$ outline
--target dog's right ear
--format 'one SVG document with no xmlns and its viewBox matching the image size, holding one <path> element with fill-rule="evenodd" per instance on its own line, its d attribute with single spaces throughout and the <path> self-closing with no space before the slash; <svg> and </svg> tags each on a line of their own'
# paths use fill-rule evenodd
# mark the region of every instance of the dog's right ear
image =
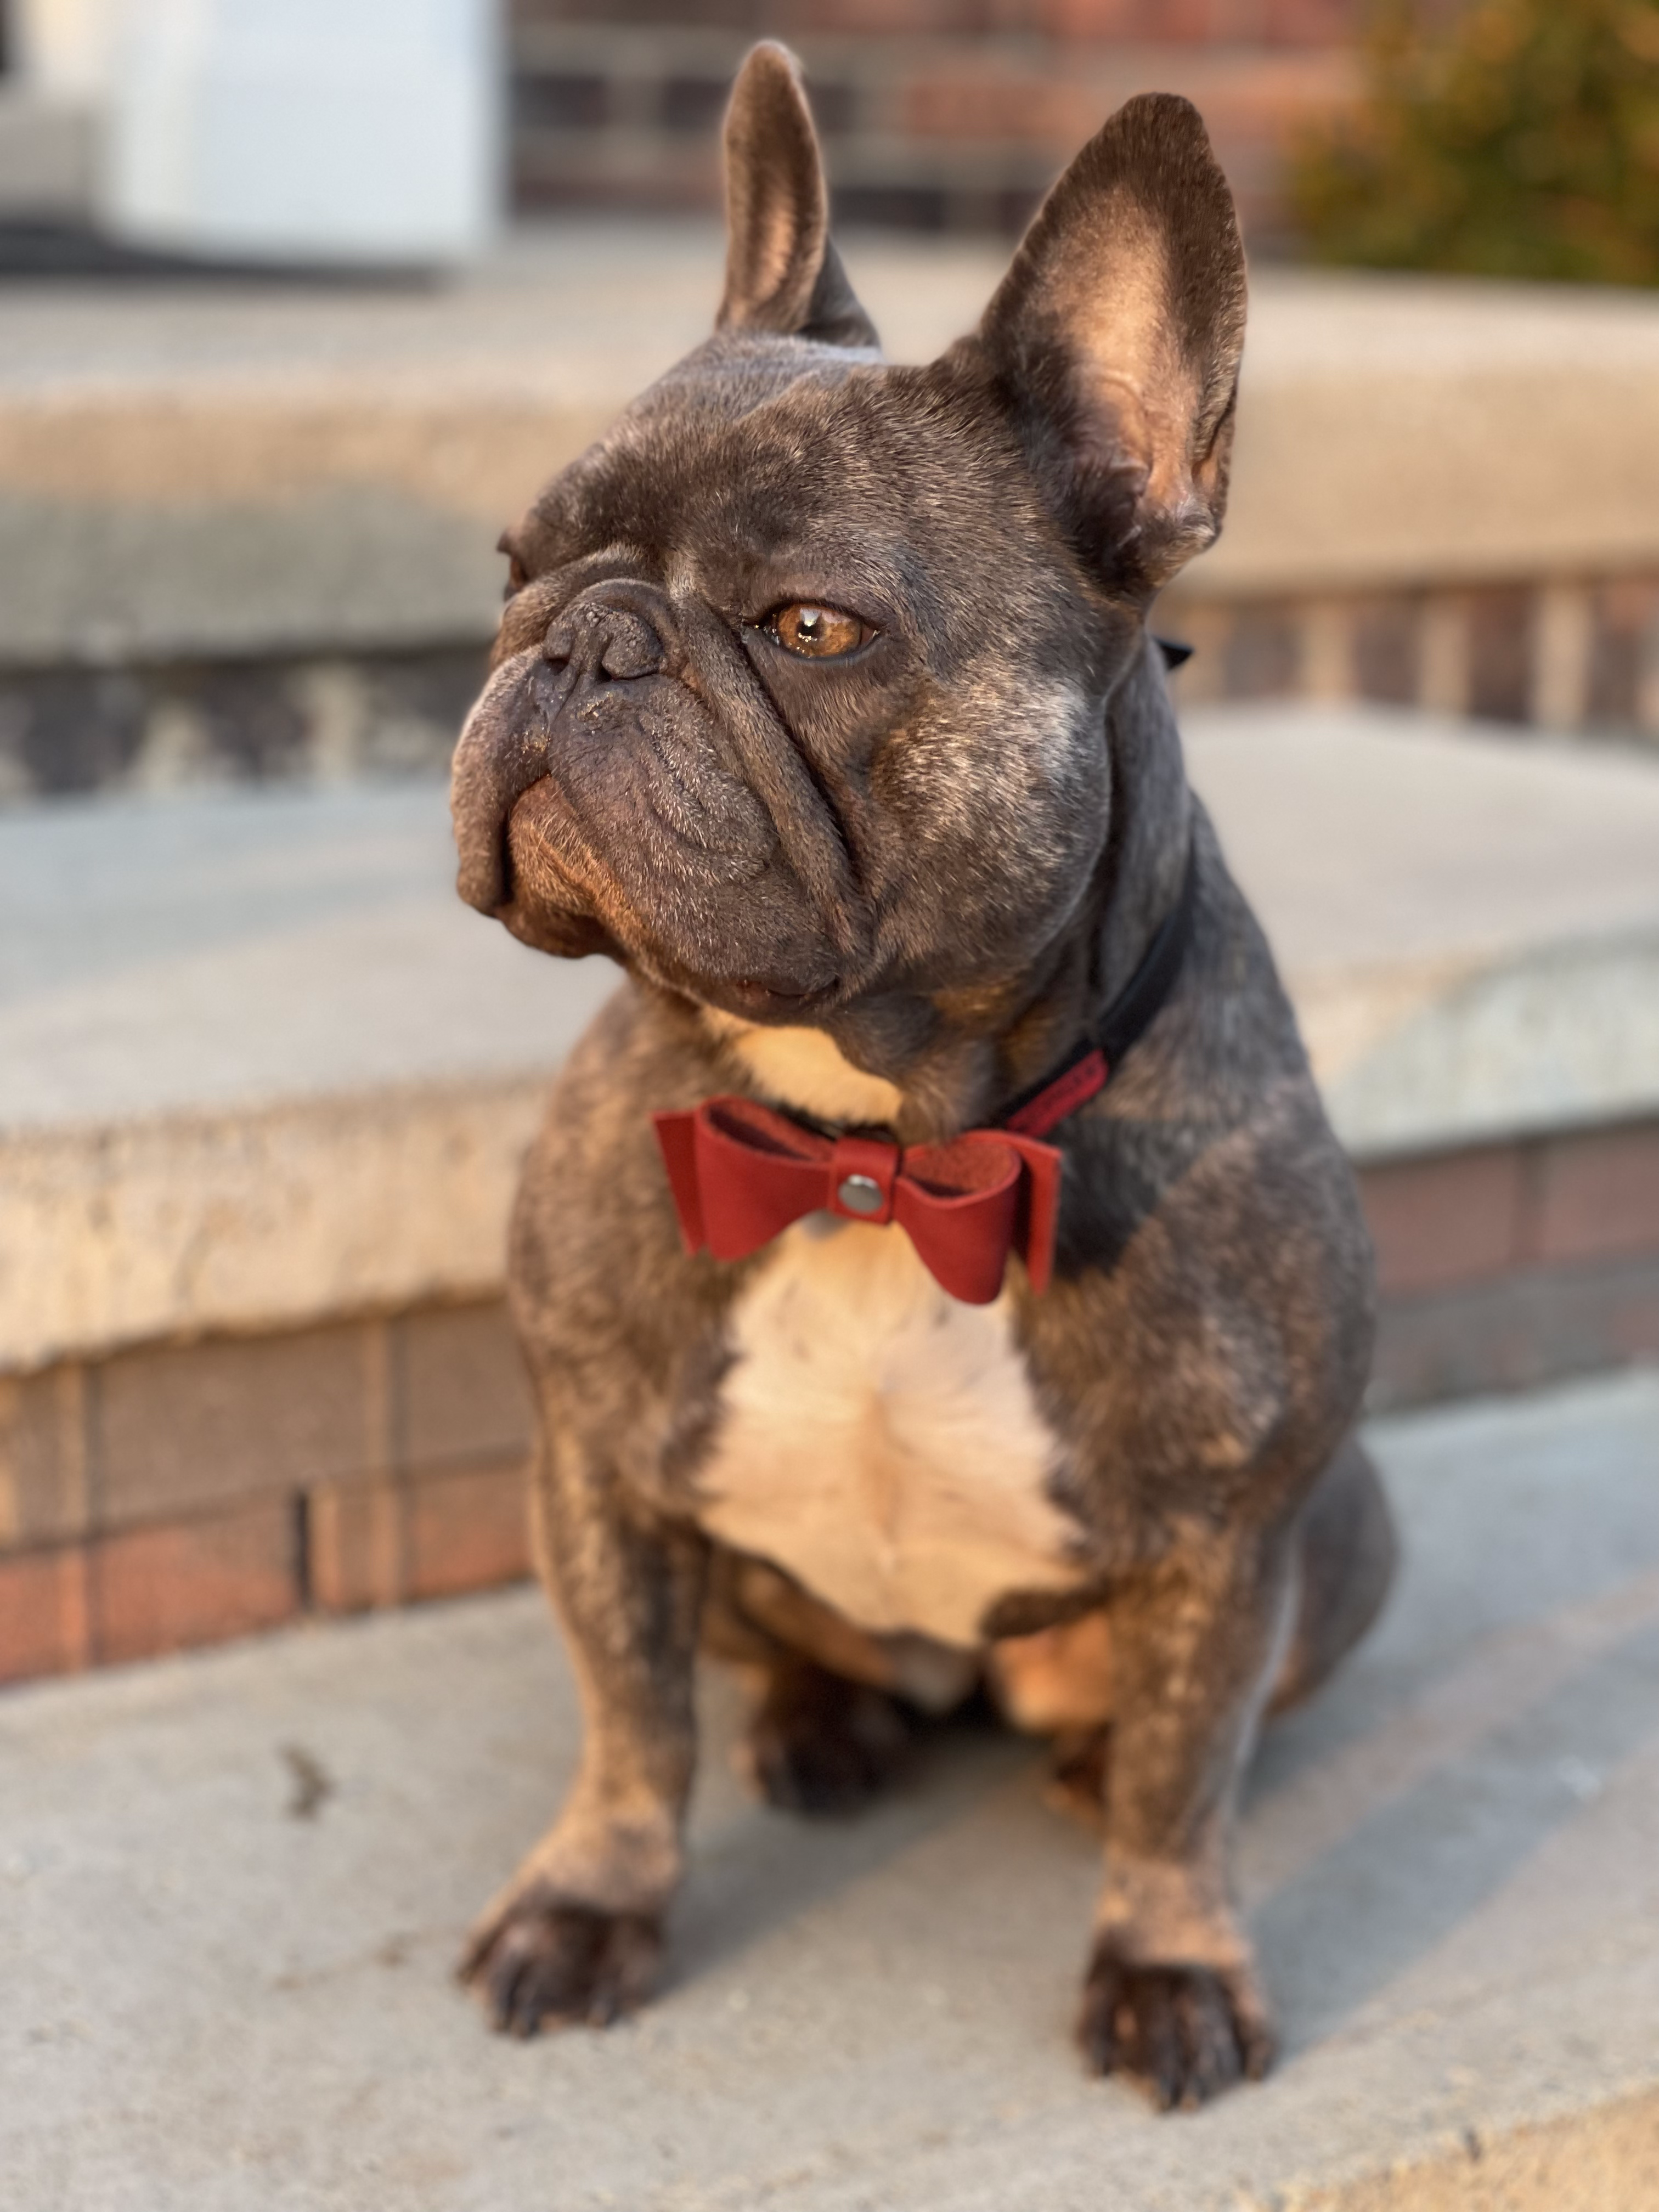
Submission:
<svg viewBox="0 0 1659 2212">
<path fill-rule="evenodd" d="M 966 351 L 988 368 L 1050 503 L 1082 556 L 1111 589 L 1144 599 L 1218 536 L 1224 508 L 1245 311 L 1245 264 L 1231 194 L 1195 107 L 1176 95 L 1148 94 L 1130 100 L 1079 154 L 1045 200 Z"/>
<path fill-rule="evenodd" d="M 877 334 L 850 288 L 829 233 L 828 199 L 819 152 L 797 63 L 783 46 L 768 41 L 751 49 L 736 80 L 725 124 L 726 191 L 728 240 L 725 292 L 716 319 L 717 328 L 775 332 L 847 347 L 876 348 Z"/>
</svg>

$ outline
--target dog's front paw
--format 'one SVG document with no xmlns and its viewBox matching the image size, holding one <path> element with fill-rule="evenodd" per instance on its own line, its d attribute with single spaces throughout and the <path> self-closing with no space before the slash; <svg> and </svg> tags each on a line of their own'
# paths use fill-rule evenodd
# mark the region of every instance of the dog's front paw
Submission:
<svg viewBox="0 0 1659 2212">
<path fill-rule="evenodd" d="M 1130 1963 L 1117 1954 L 1107 1938 L 1097 1944 L 1085 1987 L 1077 2035 L 1088 2066 L 1095 2074 L 1122 2074 L 1144 2092 L 1158 2111 L 1193 2110 L 1242 2080 L 1263 2078 L 1275 2054 L 1272 2030 L 1255 1992 L 1245 1977 L 1199 1966 Z"/>
<path fill-rule="evenodd" d="M 663 1947 L 661 1922 L 654 1917 L 608 1912 L 556 1902 L 532 1887 L 474 1935 L 460 1963 L 460 1978 L 480 1992 L 492 2027 L 523 2038 L 535 2035 L 544 2022 L 603 2027 L 636 2008 L 650 1993 L 657 1978 Z"/>
</svg>

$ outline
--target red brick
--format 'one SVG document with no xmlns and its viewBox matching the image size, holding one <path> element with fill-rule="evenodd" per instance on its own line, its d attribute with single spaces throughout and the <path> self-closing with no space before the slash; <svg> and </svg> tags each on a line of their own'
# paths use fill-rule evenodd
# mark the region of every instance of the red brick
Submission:
<svg viewBox="0 0 1659 2212">
<path fill-rule="evenodd" d="M 248 1503 L 216 1514 L 103 1538 L 91 1548 L 92 1651 L 100 1663 L 137 1659 L 274 1626 L 295 1615 L 299 1603 L 295 1517 L 290 1499 L 275 1498 Z"/>
<path fill-rule="evenodd" d="M 1233 627 L 1232 610 L 1212 601 L 1186 598 L 1173 591 L 1159 600 L 1156 622 L 1159 634 L 1192 646 L 1194 656 L 1175 676 L 1176 696 L 1184 704 L 1208 703 L 1227 696 L 1224 682 L 1227 643 Z"/>
<path fill-rule="evenodd" d="M 1659 1252 L 1659 1124 L 1646 1124 L 1553 1139 L 1540 1146 L 1536 1164 L 1534 1225 L 1534 1252 L 1541 1260 L 1569 1261 Z"/>
<path fill-rule="evenodd" d="M 523 1457 L 375 1482 L 331 1486 L 312 1495 L 309 1508 L 309 1581 L 313 1602 L 324 1612 L 345 1613 L 493 1587 L 526 1576 L 530 1565 L 526 1527 L 527 1460 Z"/>
<path fill-rule="evenodd" d="M 977 33 L 986 27 L 986 0 L 793 0 L 793 4 L 773 8 L 769 34 L 803 38 L 816 34 L 872 36 L 934 36 Z"/>
<path fill-rule="evenodd" d="M 1219 40 L 1248 40 L 1258 34 L 1262 0 L 1044 0 L 1040 9 L 1041 25 L 1054 35 L 1084 41 L 1200 45 Z M 1024 27 L 1016 20 L 1008 28 Z"/>
<path fill-rule="evenodd" d="M 1357 44 L 1372 11 L 1370 0 L 1260 0 L 1260 35 L 1269 42 L 1280 45 L 1334 46 Z"/>
<path fill-rule="evenodd" d="M 0 1683 L 76 1669 L 89 1662 L 85 1547 L 73 1545 L 0 1559 Z"/>
<path fill-rule="evenodd" d="M 1425 1291 L 1492 1277 L 1514 1265 L 1521 1249 L 1524 1165 L 1517 1146 L 1501 1146 L 1370 1167 L 1360 1172 L 1361 1194 L 1377 1254 L 1379 1283 L 1384 1295 Z"/>
<path fill-rule="evenodd" d="M 1042 28 L 1053 37 L 1076 41 L 1138 41 L 1146 37 L 1146 20 L 1152 0 L 1039 0 L 1036 12 Z M 1153 34 L 1172 40 L 1181 37 L 1179 29 L 1172 27 Z M 1018 23 L 1009 23 L 1005 27 L 1017 30 Z"/>
<path fill-rule="evenodd" d="M 518 1455 L 528 1449 L 532 1432 L 532 1405 L 525 1367 L 504 1303 L 489 1304 L 410 1314 L 397 1324 L 395 1359 L 400 1396 L 396 1457 L 398 1468 L 417 1469 L 450 1463 L 477 1463 Z"/>
<path fill-rule="evenodd" d="M 410 1595 L 430 1598 L 488 1588 L 524 1577 L 531 1569 L 527 1523 L 527 1470 L 523 1462 L 507 1466 L 421 1477 L 410 1486 L 408 1532 Z"/>
<path fill-rule="evenodd" d="M 1281 146 L 1310 120 L 1350 107 L 1361 90 L 1350 56 L 1341 50 L 1315 52 L 1265 54 L 1188 86 L 1236 191 L 1234 162 L 1248 143 L 1261 151 Z"/>
<path fill-rule="evenodd" d="M 1292 603 L 1273 600 L 1246 601 L 1233 608 L 1221 654 L 1224 693 L 1228 698 L 1256 699 L 1292 696 L 1300 687 L 1304 644 L 1298 610 Z"/>
<path fill-rule="evenodd" d="M 84 1372 L 77 1364 L 65 1364 L 31 1376 L 0 1376 L 0 1552 L 82 1535 L 88 1527 L 88 1508 Z"/>
<path fill-rule="evenodd" d="M 142 1520 L 179 1518 L 198 1509 L 308 1487 L 316 1482 L 374 1472 L 386 1463 L 386 1416 L 383 1328 L 377 1323 L 350 1323 L 246 1339 L 221 1339 L 185 1347 L 146 1347 L 111 1359 L 99 1370 L 94 1465 L 100 1525 L 115 1528 Z"/>
<path fill-rule="evenodd" d="M 1523 724 L 1529 718 L 1533 682 L 1534 593 L 1526 586 L 1495 586 L 1469 592 L 1469 713 L 1490 719 Z"/>
<path fill-rule="evenodd" d="M 1594 592 L 1595 628 L 1591 653 L 1587 718 L 1590 724 L 1630 728 L 1643 723 L 1647 669 L 1655 637 L 1659 635 L 1659 588 L 1650 578 L 1628 578 L 1606 581 Z"/>
<path fill-rule="evenodd" d="M 1431 1296 L 1383 1301 L 1369 1402 L 1375 1412 L 1502 1390 L 1532 1389 L 1575 1375 L 1595 1373 L 1659 1357 L 1659 1256 L 1600 1266 L 1534 1269 Z"/>
<path fill-rule="evenodd" d="M 1039 75 L 1015 75 L 1005 69 L 952 69 L 920 78 L 905 87 L 899 109 L 899 126 L 906 134 L 930 139 L 1019 142 L 1050 149 L 1059 159 L 1091 137 L 1101 120 L 1099 97 L 1091 87 Z"/>
<path fill-rule="evenodd" d="M 394 1480 L 383 1480 L 325 1485 L 309 1494 L 307 1581 L 312 1601 L 325 1613 L 349 1613 L 398 1604 L 408 1595 L 406 1558 L 406 1501 L 404 1486 Z"/>
<path fill-rule="evenodd" d="M 1418 699 L 1421 689 L 1422 625 L 1420 605 L 1412 595 L 1399 593 L 1364 597 L 1354 603 L 1352 656 L 1355 690 L 1360 697 L 1391 703 L 1411 704 Z"/>
</svg>

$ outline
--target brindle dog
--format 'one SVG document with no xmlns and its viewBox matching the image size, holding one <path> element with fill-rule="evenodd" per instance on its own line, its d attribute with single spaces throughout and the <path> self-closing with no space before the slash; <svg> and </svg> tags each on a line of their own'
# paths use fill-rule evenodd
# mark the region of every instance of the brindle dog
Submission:
<svg viewBox="0 0 1659 2212">
<path fill-rule="evenodd" d="M 1016 1723 L 1061 1736 L 1073 1788 L 1095 1793 L 1106 1859 L 1079 2032 L 1089 2066 L 1134 2077 L 1162 2107 L 1194 2104 L 1269 2063 L 1269 2014 L 1229 1889 L 1229 1829 L 1259 1719 L 1317 1685 L 1375 1615 L 1393 1565 L 1389 1519 L 1352 1431 L 1372 1340 L 1370 1257 L 1351 1173 L 1327 1124 L 1267 947 L 1187 781 L 1147 605 L 1221 526 L 1245 311 L 1244 264 L 1230 196 L 1194 109 L 1176 97 L 1139 97 L 1110 118 L 1048 198 L 976 330 L 927 368 L 888 366 L 830 241 L 819 155 L 793 62 L 763 45 L 739 76 L 726 127 L 730 256 L 715 334 L 631 405 L 507 535 L 512 580 L 490 678 L 458 746 L 453 793 L 463 896 L 529 944 L 558 955 L 611 954 L 627 975 L 562 1074 L 524 1177 L 512 1236 L 511 1299 L 539 1396 L 538 1555 L 568 1638 L 586 1723 L 583 1757 L 563 1812 L 476 1929 L 465 1966 L 498 2027 L 609 2020 L 647 1994 L 682 1866 L 700 1638 L 760 1672 L 753 1766 L 772 1800 L 802 1810 L 844 1809 L 886 1778 L 917 1710 L 947 1709 L 985 1683 Z M 812 1215 L 739 1264 L 686 1255 L 649 1117 L 733 1090 L 828 1125 L 923 1144 L 988 1122 L 1073 1049 L 1129 979 L 1180 892 L 1191 851 L 1197 892 L 1190 946 L 1167 1000 L 1108 1087 L 1054 1133 L 1065 1162 L 1054 1280 L 1039 1297 L 1017 1258 L 990 1306 L 948 1297 L 899 1230 Z"/>
</svg>

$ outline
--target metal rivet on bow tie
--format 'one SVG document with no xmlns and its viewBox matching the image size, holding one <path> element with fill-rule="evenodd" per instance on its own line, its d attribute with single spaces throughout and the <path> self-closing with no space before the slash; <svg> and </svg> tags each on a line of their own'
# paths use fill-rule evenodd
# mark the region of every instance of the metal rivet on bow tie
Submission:
<svg viewBox="0 0 1659 2212">
<path fill-rule="evenodd" d="M 839 1204 L 853 1214 L 868 1216 L 879 1212 L 883 1209 L 884 1199 L 880 1185 L 872 1177 L 854 1172 L 844 1177 L 838 1186 L 836 1195 Z"/>
</svg>

